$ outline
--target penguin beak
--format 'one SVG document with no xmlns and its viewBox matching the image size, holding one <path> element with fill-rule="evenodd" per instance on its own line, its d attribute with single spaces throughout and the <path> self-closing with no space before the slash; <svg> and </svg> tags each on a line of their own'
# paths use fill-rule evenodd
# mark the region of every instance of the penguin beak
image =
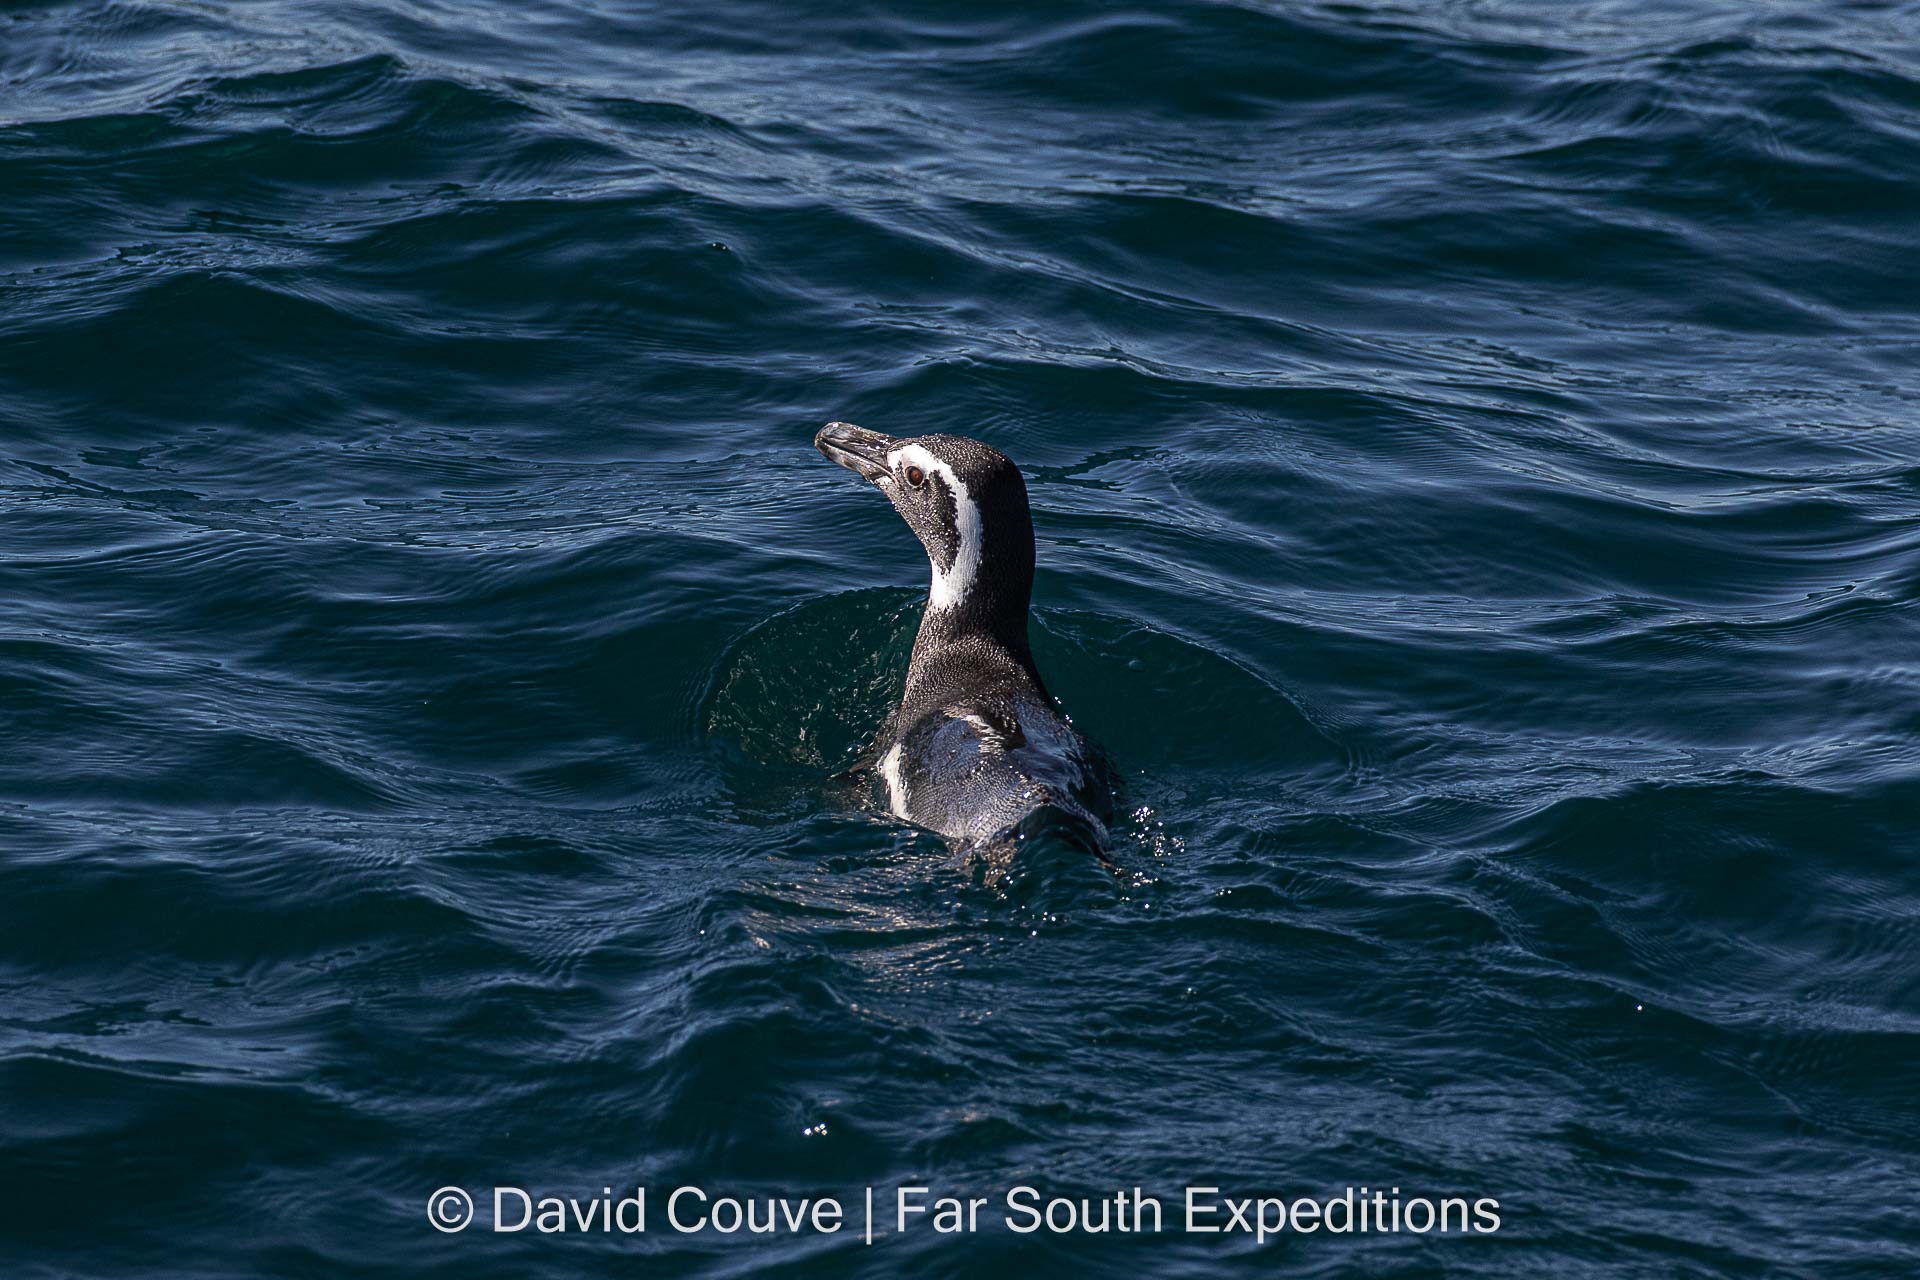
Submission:
<svg viewBox="0 0 1920 1280">
<path fill-rule="evenodd" d="M 876 481 L 889 472 L 887 456 L 896 443 L 891 437 L 836 420 L 827 424 L 815 436 L 814 443 L 817 449 L 830 460 L 858 474 L 869 481 Z"/>
</svg>

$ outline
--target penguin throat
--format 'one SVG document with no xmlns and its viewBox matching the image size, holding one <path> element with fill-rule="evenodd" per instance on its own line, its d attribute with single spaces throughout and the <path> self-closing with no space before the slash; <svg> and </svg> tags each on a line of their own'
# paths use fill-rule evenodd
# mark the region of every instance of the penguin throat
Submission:
<svg viewBox="0 0 1920 1280">
<path fill-rule="evenodd" d="M 974 587 L 980 569 L 982 533 L 979 509 L 967 496 L 963 486 L 953 493 L 956 512 L 956 547 L 944 568 L 934 556 L 929 557 L 932 570 L 929 594 L 929 608 L 944 611 L 957 610 L 965 603 Z"/>
<path fill-rule="evenodd" d="M 895 457 L 911 463 L 940 478 L 951 500 L 953 508 L 953 539 L 951 547 L 927 547 L 932 572 L 928 600 L 929 610 L 953 613 L 962 607 L 975 587 L 981 565 L 984 530 L 981 512 L 968 487 L 948 464 L 924 448 L 914 445 L 898 450 Z"/>
</svg>

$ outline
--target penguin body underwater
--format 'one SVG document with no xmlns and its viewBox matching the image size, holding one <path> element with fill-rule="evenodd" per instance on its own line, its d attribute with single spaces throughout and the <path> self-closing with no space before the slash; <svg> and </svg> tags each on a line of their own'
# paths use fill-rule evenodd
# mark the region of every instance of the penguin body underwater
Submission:
<svg viewBox="0 0 1920 1280">
<path fill-rule="evenodd" d="M 1024 479 L 1010 459 L 975 439 L 947 434 L 898 438 L 833 421 L 816 433 L 819 452 L 877 486 L 924 544 L 933 573 L 901 700 L 876 735 L 869 759 L 879 797 L 891 814 L 975 848 L 993 849 L 1045 825 L 1100 854 L 1109 797 L 1105 765 L 1056 707 L 1035 666 L 1027 634 L 1034 565 L 1034 539 Z"/>
</svg>

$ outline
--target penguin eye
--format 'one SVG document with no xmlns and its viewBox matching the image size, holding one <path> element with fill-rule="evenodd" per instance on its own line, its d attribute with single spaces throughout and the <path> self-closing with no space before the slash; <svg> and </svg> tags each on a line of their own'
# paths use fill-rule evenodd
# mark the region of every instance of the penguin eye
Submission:
<svg viewBox="0 0 1920 1280">
<path fill-rule="evenodd" d="M 909 485 L 916 488 L 923 486 L 926 478 L 923 470 L 919 466 L 910 465 L 905 470 L 904 477 Z"/>
</svg>

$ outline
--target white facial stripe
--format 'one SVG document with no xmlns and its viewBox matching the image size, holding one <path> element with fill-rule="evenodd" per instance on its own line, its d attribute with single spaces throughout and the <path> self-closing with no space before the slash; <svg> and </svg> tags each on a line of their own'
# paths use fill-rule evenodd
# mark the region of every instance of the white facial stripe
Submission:
<svg viewBox="0 0 1920 1280">
<path fill-rule="evenodd" d="M 974 581 L 980 564 L 982 531 L 979 507 L 972 501 L 967 487 L 946 463 L 920 445 L 906 445 L 889 453 L 889 462 L 897 469 L 902 462 L 916 465 L 929 474 L 938 474 L 946 485 L 954 500 L 959 546 L 951 566 L 944 570 L 934 563 L 928 605 L 935 609 L 952 609 L 964 600 Z"/>
<path fill-rule="evenodd" d="M 889 809 L 894 815 L 903 819 L 907 818 L 907 792 L 901 769 L 902 746 L 896 743 L 881 762 L 881 772 L 887 788 Z"/>
</svg>

